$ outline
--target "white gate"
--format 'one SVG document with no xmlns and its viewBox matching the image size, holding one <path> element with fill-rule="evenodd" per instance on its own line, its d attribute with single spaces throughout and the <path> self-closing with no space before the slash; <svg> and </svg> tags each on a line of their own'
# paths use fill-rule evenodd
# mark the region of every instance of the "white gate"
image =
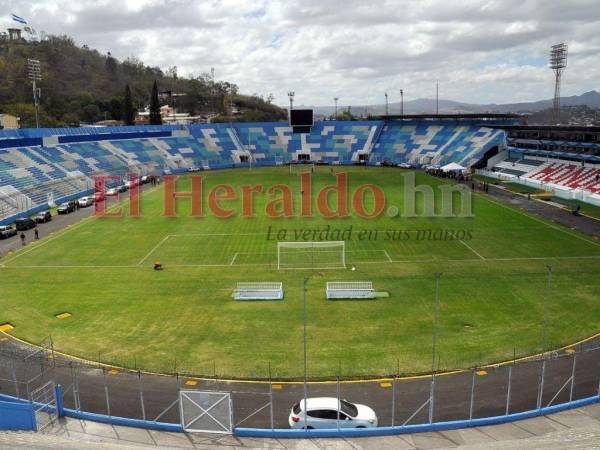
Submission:
<svg viewBox="0 0 600 450">
<path fill-rule="evenodd" d="M 33 403 L 37 426 L 37 431 L 40 431 L 52 424 L 58 417 L 58 412 L 56 407 L 55 386 L 54 381 L 50 381 L 30 393 L 30 399 Z"/>
<path fill-rule="evenodd" d="M 180 393 L 180 403 L 181 423 L 184 431 L 189 432 L 221 433 L 226 434 L 231 434 L 233 428 L 232 405 L 230 393 L 210 391 L 182 390 Z"/>
</svg>

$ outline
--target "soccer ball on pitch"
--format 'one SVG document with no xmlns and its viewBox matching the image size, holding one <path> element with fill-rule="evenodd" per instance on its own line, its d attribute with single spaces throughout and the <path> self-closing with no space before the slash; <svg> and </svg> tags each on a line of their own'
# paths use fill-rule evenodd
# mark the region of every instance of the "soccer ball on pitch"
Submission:
<svg viewBox="0 0 600 450">
<path fill-rule="evenodd" d="M 351 270 L 354 271 L 356 270 L 356 267 L 354 266 L 352 266 Z"/>
</svg>

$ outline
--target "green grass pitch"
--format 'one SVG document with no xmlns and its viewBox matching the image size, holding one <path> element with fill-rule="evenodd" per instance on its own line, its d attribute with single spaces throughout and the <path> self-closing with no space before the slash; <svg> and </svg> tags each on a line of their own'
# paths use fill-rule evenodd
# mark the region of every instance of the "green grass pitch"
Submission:
<svg viewBox="0 0 600 450">
<path fill-rule="evenodd" d="M 548 297 L 548 344 L 554 348 L 593 334 L 600 329 L 600 242 L 532 216 L 478 193 L 473 196 L 473 218 L 407 218 L 382 215 L 376 219 L 270 218 L 263 213 L 269 195 L 256 195 L 257 213 L 254 218 L 191 218 L 189 200 L 178 201 L 178 218 L 163 217 L 163 185 L 142 195 L 142 218 L 89 218 L 0 260 L 0 321 L 14 324 L 13 335 L 35 343 L 51 335 L 56 349 L 90 359 L 149 370 L 240 377 L 267 377 L 269 364 L 275 377 L 300 377 L 303 372 L 303 279 L 307 276 L 309 376 L 317 377 L 335 376 L 341 366 L 342 376 L 376 375 L 419 372 L 431 370 L 431 336 L 436 272 L 440 272 L 439 369 L 467 367 L 537 352 L 542 347 L 544 298 L 547 291 L 547 265 L 552 264 L 553 274 Z M 267 237 L 267 231 L 321 229 L 327 227 L 354 231 L 346 244 L 347 269 L 325 270 L 277 270 L 277 238 Z M 217 183 L 273 185 L 286 182 L 299 200 L 299 177 L 286 167 L 204 172 L 205 192 Z M 402 207 L 404 171 L 384 168 L 337 167 L 348 172 L 351 190 L 363 183 L 375 183 L 385 191 L 388 204 Z M 370 301 L 326 301 L 325 282 L 342 280 L 373 281 L 376 290 L 387 291 L 391 296 Z M 236 302 L 230 297 L 236 282 L 283 281 L 286 299 L 272 302 Z M 457 240 L 414 239 L 417 230 L 470 230 L 471 239 Z M 313 190 L 334 182 L 329 166 L 315 168 Z M 416 172 L 416 182 L 436 188 L 445 181 Z M 364 230 L 377 233 L 377 239 L 358 239 L 358 233 Z M 391 239 L 390 231 L 404 232 L 413 238 Z M 190 189 L 188 176 L 178 181 L 179 190 Z M 152 270 L 152 262 L 160 260 L 166 268 L 160 272 Z M 67 311 L 73 316 L 60 321 L 55 314 Z"/>
</svg>

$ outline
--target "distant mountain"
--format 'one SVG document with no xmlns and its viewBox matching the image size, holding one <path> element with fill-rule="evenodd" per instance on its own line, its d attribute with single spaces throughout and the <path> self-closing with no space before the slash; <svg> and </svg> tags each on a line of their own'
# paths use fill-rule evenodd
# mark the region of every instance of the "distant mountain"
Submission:
<svg viewBox="0 0 600 450">
<path fill-rule="evenodd" d="M 444 114 L 475 113 L 532 113 L 552 107 L 553 101 L 552 99 L 529 102 L 502 104 L 473 104 L 439 99 L 439 112 Z M 594 90 L 579 95 L 561 98 L 561 106 L 579 106 L 584 105 L 594 108 L 600 108 L 600 93 Z M 431 114 L 436 112 L 436 99 L 423 98 L 404 102 L 404 114 Z M 385 114 L 385 105 L 351 105 L 351 112 L 356 116 L 379 115 Z M 306 108 L 313 108 L 316 115 L 330 116 L 334 114 L 335 106 L 321 106 L 311 107 Z M 400 114 L 401 106 L 399 102 L 389 103 L 389 114 Z M 346 110 L 348 106 L 338 106 L 338 112 Z"/>
</svg>

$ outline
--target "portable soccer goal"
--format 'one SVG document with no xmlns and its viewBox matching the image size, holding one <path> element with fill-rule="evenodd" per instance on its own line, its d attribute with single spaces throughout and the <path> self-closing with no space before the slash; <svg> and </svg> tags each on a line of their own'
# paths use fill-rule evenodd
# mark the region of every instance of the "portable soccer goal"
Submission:
<svg viewBox="0 0 600 450">
<path fill-rule="evenodd" d="M 342 269 L 346 267 L 345 254 L 345 241 L 308 241 L 294 242 L 280 241 L 278 244 L 277 259 L 278 269 Z"/>
<path fill-rule="evenodd" d="M 233 293 L 233 298 L 236 300 L 282 300 L 284 295 L 282 283 L 280 282 L 238 282 Z"/>
<path fill-rule="evenodd" d="M 293 174 L 307 172 L 314 172 L 315 168 L 315 164 L 313 163 L 308 163 L 298 162 L 294 163 L 290 162 L 289 165 L 290 174 Z"/>
<path fill-rule="evenodd" d="M 326 291 L 327 299 L 370 299 L 375 297 L 375 295 L 372 282 L 366 282 L 328 282 L 326 286 Z"/>
</svg>

